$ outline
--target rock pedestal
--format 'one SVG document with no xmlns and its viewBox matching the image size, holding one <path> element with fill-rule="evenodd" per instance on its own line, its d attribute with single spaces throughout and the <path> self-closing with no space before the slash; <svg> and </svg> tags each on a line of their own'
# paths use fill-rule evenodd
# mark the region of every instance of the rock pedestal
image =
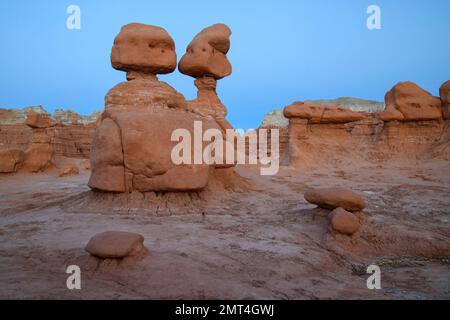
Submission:
<svg viewBox="0 0 450 320">
<path fill-rule="evenodd" d="M 188 46 L 186 52 L 181 59 L 178 65 L 179 71 L 196 79 L 194 83 L 198 90 L 196 99 L 187 102 L 188 108 L 194 112 L 203 116 L 215 118 L 223 130 L 234 128 L 225 118 L 227 114 L 227 110 L 218 97 L 216 91 L 217 80 L 221 79 L 231 74 L 232 70 L 231 65 L 226 56 L 230 48 L 230 39 L 231 31 L 225 24 L 215 24 L 204 29 L 198 34 L 194 38 Z"/>
<path fill-rule="evenodd" d="M 227 114 L 227 109 L 222 103 L 217 95 L 216 90 L 217 80 L 212 77 L 206 76 L 201 78 L 197 78 L 194 83 L 198 90 L 197 94 L 197 98 L 194 100 L 188 101 L 188 106 L 195 112 L 203 116 L 210 116 L 214 118 L 225 118 Z"/>
</svg>

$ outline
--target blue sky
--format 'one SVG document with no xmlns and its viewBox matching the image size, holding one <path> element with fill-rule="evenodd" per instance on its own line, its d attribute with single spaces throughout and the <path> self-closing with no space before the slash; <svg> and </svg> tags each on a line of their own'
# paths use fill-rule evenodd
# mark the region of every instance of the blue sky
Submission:
<svg viewBox="0 0 450 320">
<path fill-rule="evenodd" d="M 125 74 L 111 68 L 109 58 L 112 41 L 122 25 L 133 22 L 162 26 L 174 37 L 179 60 L 193 36 L 206 26 L 219 22 L 225 23 L 232 29 L 231 48 L 228 56 L 233 66 L 233 74 L 217 83 L 219 96 L 229 111 L 228 119 L 238 128 L 254 128 L 260 124 L 265 113 L 298 100 L 330 98 L 345 96 L 382 100 L 386 91 L 399 81 L 412 80 L 436 96 L 441 84 L 450 78 L 450 0 L 415 1 L 411 0 L 340 0 L 317 0 L 313 1 L 285 0 L 185 1 L 117 0 L 28 1 L 17 0 L 0 2 L 1 45 L 0 108 L 17 108 L 39 104 L 51 111 L 57 108 L 71 109 L 84 114 L 103 109 L 105 92 L 125 78 Z M 190 99 L 196 95 L 193 79 L 176 72 L 159 77 Z M 381 7 L 382 30 L 368 30 L 366 26 L 367 8 L 371 3 Z M 67 8 L 71 3 L 81 7 L 81 30 L 66 29 Z"/>
</svg>

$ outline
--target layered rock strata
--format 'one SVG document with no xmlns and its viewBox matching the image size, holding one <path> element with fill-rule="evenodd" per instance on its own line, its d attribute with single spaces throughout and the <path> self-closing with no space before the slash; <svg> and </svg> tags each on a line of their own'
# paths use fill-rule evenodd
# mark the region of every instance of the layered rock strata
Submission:
<svg viewBox="0 0 450 320">
<path fill-rule="evenodd" d="M 37 172 L 45 170 L 53 166 L 53 156 L 59 156 L 78 158 L 89 158 L 91 143 L 96 126 L 96 115 L 88 117 L 80 116 L 73 112 L 59 110 L 52 115 L 48 113 L 41 107 L 30 107 L 23 109 L 0 109 L 0 152 L 3 164 L 0 169 L 1 173 L 10 173 L 20 171 Z"/>
<path fill-rule="evenodd" d="M 386 95 L 386 108 L 380 112 L 357 112 L 336 106 L 316 106 L 298 102 L 288 106 L 284 110 L 284 114 L 289 120 L 288 133 L 287 162 L 294 167 L 305 169 L 324 166 L 351 166 L 357 162 L 359 166 L 366 164 L 370 165 L 396 162 L 404 165 L 431 157 L 450 161 L 450 125 L 449 120 L 445 118 L 445 108 L 448 104 L 447 90 L 448 82 L 441 87 L 441 101 L 416 85 L 409 82 L 396 84 Z"/>
</svg>

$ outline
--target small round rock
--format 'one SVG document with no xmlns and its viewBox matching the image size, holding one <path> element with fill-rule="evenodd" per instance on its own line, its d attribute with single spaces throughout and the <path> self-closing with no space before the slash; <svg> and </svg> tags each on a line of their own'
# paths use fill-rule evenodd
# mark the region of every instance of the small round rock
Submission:
<svg viewBox="0 0 450 320">
<path fill-rule="evenodd" d="M 344 209 L 339 207 L 332 211 L 329 215 L 329 219 L 332 229 L 342 234 L 348 235 L 352 235 L 359 230 L 360 226 L 359 220 L 353 213 L 349 212 Z"/>
<path fill-rule="evenodd" d="M 134 233 L 119 231 L 107 231 L 96 235 L 91 238 L 85 248 L 85 250 L 95 257 L 106 259 L 117 259 L 135 255 L 143 250 L 144 247 L 143 243 L 145 238 L 142 235 Z"/>
</svg>

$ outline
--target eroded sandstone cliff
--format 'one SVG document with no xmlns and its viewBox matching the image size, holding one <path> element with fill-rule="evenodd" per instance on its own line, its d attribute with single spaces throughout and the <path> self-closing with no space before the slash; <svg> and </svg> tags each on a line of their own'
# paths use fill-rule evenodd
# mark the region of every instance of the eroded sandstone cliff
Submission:
<svg viewBox="0 0 450 320">
<path fill-rule="evenodd" d="M 95 129 L 98 114 L 93 114 L 89 116 L 82 116 L 70 111 L 58 110 L 52 115 L 46 112 L 41 106 L 18 109 L 0 109 L 0 172 L 5 173 L 17 172 L 19 170 L 34 172 L 44 171 L 53 166 L 54 156 L 62 156 L 74 158 L 89 158 L 91 143 Z"/>
<path fill-rule="evenodd" d="M 298 168 L 308 168 L 320 166 L 362 166 L 366 163 L 385 165 L 413 165 L 419 161 L 434 159 L 450 160 L 450 122 L 445 117 L 445 90 L 441 90 L 441 101 L 411 82 L 406 82 L 395 85 L 386 95 L 386 109 L 378 112 L 356 112 L 336 106 L 319 106 L 298 102 L 286 107 L 283 114 L 289 118 L 288 164 Z"/>
</svg>

